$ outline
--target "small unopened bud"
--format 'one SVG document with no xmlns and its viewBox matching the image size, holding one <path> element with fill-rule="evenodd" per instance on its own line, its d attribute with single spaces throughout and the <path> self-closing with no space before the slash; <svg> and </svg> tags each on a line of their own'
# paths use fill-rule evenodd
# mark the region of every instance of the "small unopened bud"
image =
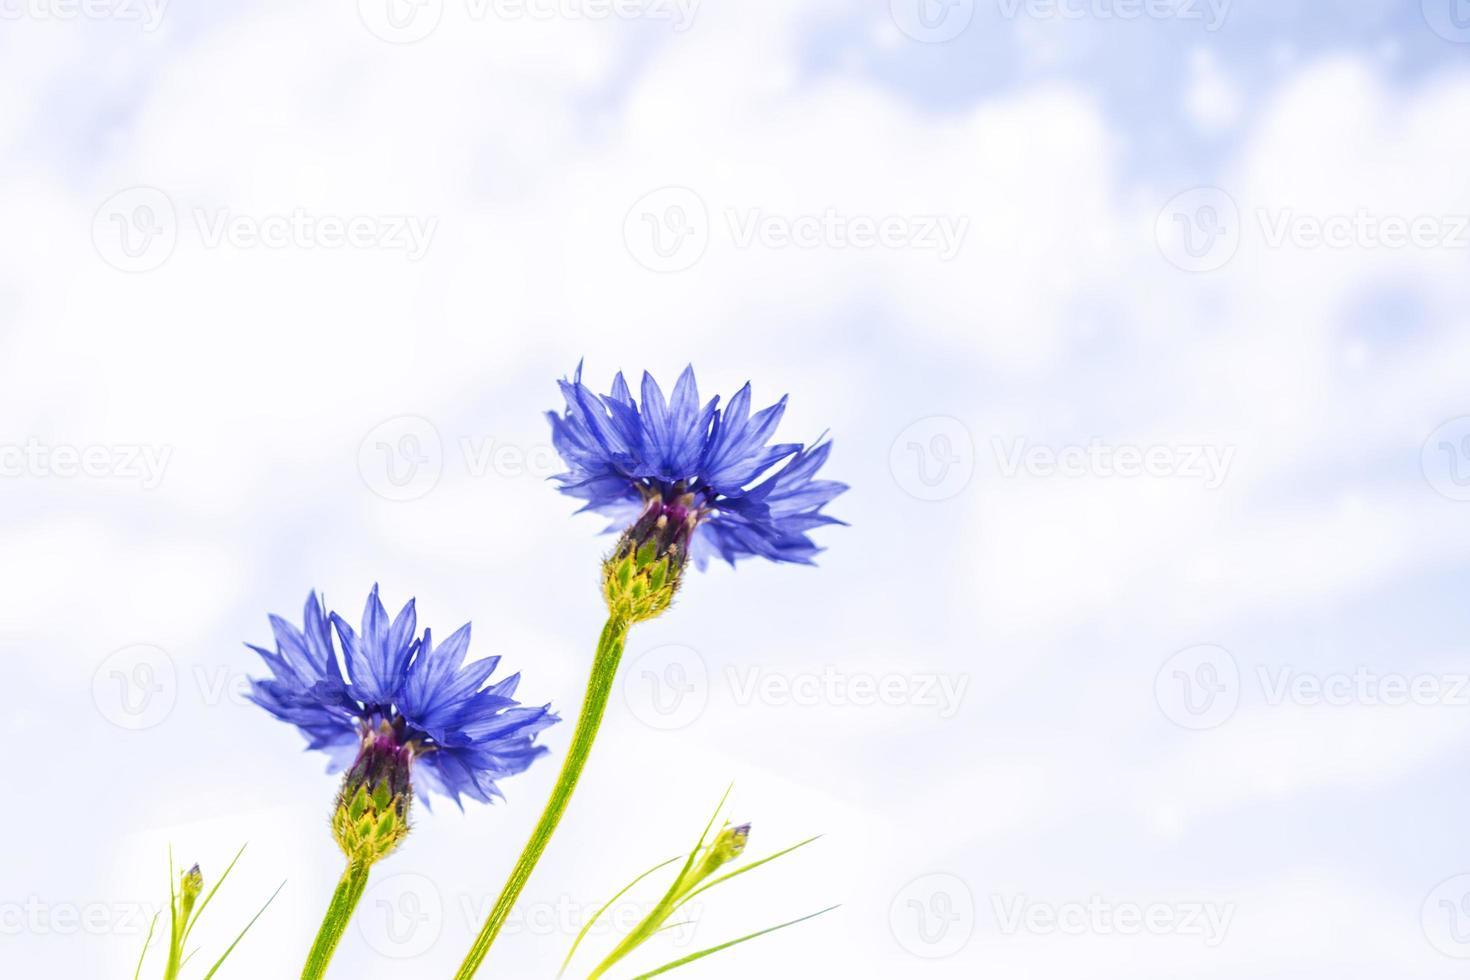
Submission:
<svg viewBox="0 0 1470 980">
<path fill-rule="evenodd" d="M 357 759 L 344 777 L 332 821 L 334 837 L 351 862 L 370 865 L 391 853 L 407 835 L 410 829 L 408 817 L 412 796 L 410 780 L 412 748 L 400 744 L 392 728 L 385 723 L 365 733 Z"/>
<path fill-rule="evenodd" d="M 180 916 L 186 922 L 203 887 L 203 876 L 197 863 L 181 874 L 179 894 Z"/>
<path fill-rule="evenodd" d="M 616 547 L 603 566 L 604 593 L 610 614 L 630 623 L 654 618 L 668 608 L 677 592 L 688 557 L 690 540 L 704 513 L 695 504 L 693 494 L 681 493 L 669 497 L 651 496 L 636 522 L 622 534 Z"/>
<path fill-rule="evenodd" d="M 710 844 L 694 869 L 687 883 L 690 889 L 715 873 L 719 868 L 740 856 L 745 849 L 752 824 L 747 823 L 735 827 L 725 826 Z"/>
</svg>

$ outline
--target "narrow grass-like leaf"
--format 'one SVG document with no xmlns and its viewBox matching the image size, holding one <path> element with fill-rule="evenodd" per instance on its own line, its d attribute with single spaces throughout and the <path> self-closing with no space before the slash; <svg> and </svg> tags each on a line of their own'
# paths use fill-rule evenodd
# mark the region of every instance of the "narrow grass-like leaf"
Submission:
<svg viewBox="0 0 1470 980">
<path fill-rule="evenodd" d="M 724 807 L 733 788 L 732 782 L 726 790 L 695 846 L 689 853 L 684 866 L 666 894 L 664 901 L 671 901 L 683 880 L 693 866 L 700 852 L 711 829 L 714 825 Z"/>
<path fill-rule="evenodd" d="M 696 861 L 714 824 L 718 819 L 733 788 L 732 782 L 726 790 L 695 846 L 690 852 L 683 866 L 665 894 L 643 920 L 619 942 L 594 970 L 590 977 L 599 977 L 654 934 L 672 912 L 675 907 L 680 888 Z"/>
<path fill-rule="evenodd" d="M 170 972 L 176 973 L 176 970 L 171 970 L 177 955 L 177 951 L 182 942 L 179 930 L 181 925 L 178 921 L 178 898 L 176 890 L 177 879 L 173 859 L 171 843 L 168 849 L 169 871 L 170 911 L 169 966 L 165 970 L 166 977 Z"/>
<path fill-rule="evenodd" d="M 195 908 L 190 920 L 186 925 L 183 936 L 183 941 L 187 941 L 188 936 L 197 922 L 204 909 L 209 903 L 215 893 L 224 882 L 248 845 L 248 843 L 241 847 L 214 885 L 199 904 Z"/>
<path fill-rule="evenodd" d="M 236 947 L 250 929 L 274 900 L 287 882 L 283 881 L 249 922 L 216 962 L 204 976 L 202 980 L 210 980 L 225 960 Z"/>
<path fill-rule="evenodd" d="M 142 966 L 151 943 L 151 941 L 160 913 L 157 911 L 152 919 L 145 939 L 145 943 L 136 968 L 135 973 L 134 980 L 139 980 Z"/>
<path fill-rule="evenodd" d="M 558 977 L 564 974 L 577 949 L 592 927 L 613 904 L 642 880 L 657 871 L 680 859 L 676 856 L 659 864 L 639 875 L 610 899 L 592 916 L 587 920 L 575 939 L 558 972 Z"/>
<path fill-rule="evenodd" d="M 817 835 L 792 846 L 718 877 L 712 879 L 689 893 L 680 900 L 676 908 L 681 906 L 697 895 L 721 883 L 792 852 L 819 839 L 821 835 Z"/>
<path fill-rule="evenodd" d="M 753 939 L 816 917 L 831 911 L 840 906 L 833 906 L 811 914 L 705 949 L 673 961 L 648 972 L 639 975 L 632 980 L 643 980 L 672 970 L 712 954 Z"/>
<path fill-rule="evenodd" d="M 176 878 L 171 843 L 168 848 L 170 905 L 171 909 L 171 942 L 176 930 L 177 907 Z"/>
</svg>

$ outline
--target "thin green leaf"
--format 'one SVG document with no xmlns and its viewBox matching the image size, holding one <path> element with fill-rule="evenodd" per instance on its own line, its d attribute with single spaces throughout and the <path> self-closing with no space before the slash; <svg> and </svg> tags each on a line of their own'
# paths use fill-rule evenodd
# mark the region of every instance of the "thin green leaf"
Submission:
<svg viewBox="0 0 1470 980">
<path fill-rule="evenodd" d="M 681 906 L 697 895 L 721 883 L 792 852 L 819 839 L 823 835 L 817 835 L 792 846 L 718 877 L 712 879 L 689 893 L 680 900 L 676 908 Z"/>
<path fill-rule="evenodd" d="M 180 925 L 178 921 L 178 899 L 176 889 L 176 878 L 171 843 L 168 848 L 169 871 L 170 909 L 170 956 L 173 957 L 173 951 L 181 945 L 181 940 L 179 932 Z"/>
<path fill-rule="evenodd" d="M 733 788 L 733 781 L 727 788 L 694 848 L 689 854 L 683 868 L 665 896 L 663 902 L 671 902 L 685 876 L 693 866 L 702 848 L 709 833 L 719 816 Z"/>
<path fill-rule="evenodd" d="M 239 850 L 214 885 L 202 900 L 195 908 L 190 920 L 185 927 L 183 939 L 187 941 L 188 936 L 205 908 L 213 897 L 215 893 L 224 882 L 248 845 L 247 841 Z"/>
<path fill-rule="evenodd" d="M 250 929 L 275 899 L 286 883 L 284 880 L 256 914 L 247 924 L 241 932 L 204 976 L 202 980 L 210 980 L 225 960 L 236 947 Z"/>
<path fill-rule="evenodd" d="M 558 977 L 564 974 L 577 949 L 592 927 L 613 904 L 642 880 L 657 871 L 680 859 L 676 856 L 659 864 L 639 875 L 610 899 L 589 918 L 576 937 L 558 972 Z"/>
<path fill-rule="evenodd" d="M 145 939 L 145 943 L 136 968 L 135 973 L 134 980 L 138 980 L 141 973 L 141 969 L 151 942 L 158 919 L 161 913 L 156 912 L 150 923 L 150 926 Z"/>
<path fill-rule="evenodd" d="M 816 917 L 831 911 L 840 906 L 833 906 L 817 912 L 762 930 L 747 935 L 694 953 L 673 961 L 648 972 L 639 975 L 633 980 L 643 980 L 672 970 L 712 954 L 761 936 Z"/>
<path fill-rule="evenodd" d="M 642 921 L 618 943 L 593 972 L 594 977 L 601 975 L 654 934 L 673 911 L 681 884 L 693 866 L 711 829 L 720 815 L 733 788 L 732 782 L 726 790 L 695 846 L 690 852 L 683 866 L 666 893 Z"/>
</svg>

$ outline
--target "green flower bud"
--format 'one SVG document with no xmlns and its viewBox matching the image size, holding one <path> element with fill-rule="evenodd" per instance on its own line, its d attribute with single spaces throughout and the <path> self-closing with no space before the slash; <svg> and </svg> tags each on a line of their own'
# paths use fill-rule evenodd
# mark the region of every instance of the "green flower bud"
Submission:
<svg viewBox="0 0 1470 980">
<path fill-rule="evenodd" d="M 752 824 L 747 823 L 735 827 L 725 826 L 716 837 L 705 849 L 703 854 L 692 869 L 681 890 L 684 894 L 692 890 L 711 876 L 723 866 L 739 857 L 745 849 Z"/>
<path fill-rule="evenodd" d="M 622 534 L 616 547 L 603 564 L 603 591 L 610 614 L 629 624 L 655 618 L 670 606 L 681 582 L 692 535 L 703 514 L 694 504 L 693 495 L 684 493 L 667 500 L 660 496 L 651 497 L 637 521 Z"/>
<path fill-rule="evenodd" d="M 400 745 L 392 728 L 385 722 L 366 733 L 357 759 L 345 775 L 338 797 L 332 823 L 334 837 L 350 861 L 365 866 L 373 864 L 394 851 L 411 830 L 408 818 L 412 797 L 410 778 L 412 748 L 406 745 Z"/>
<path fill-rule="evenodd" d="M 180 920 L 187 921 L 195 903 L 203 887 L 203 876 L 197 863 L 181 875 L 179 894 Z"/>
</svg>

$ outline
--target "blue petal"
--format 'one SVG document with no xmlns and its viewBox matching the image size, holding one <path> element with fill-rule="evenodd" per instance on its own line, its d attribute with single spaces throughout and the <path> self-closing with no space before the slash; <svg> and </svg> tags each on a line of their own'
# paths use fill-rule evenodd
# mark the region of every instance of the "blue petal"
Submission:
<svg viewBox="0 0 1470 980">
<path fill-rule="evenodd" d="M 819 439 L 815 446 L 771 442 L 785 413 L 786 399 L 751 414 L 751 385 L 745 384 L 721 413 L 717 397 L 701 407 L 693 367 L 684 368 L 667 402 L 657 381 L 645 371 L 636 402 L 621 372 L 614 379 L 609 394 L 594 401 L 581 385 L 580 364 L 574 382 L 561 382 L 568 409 L 561 415 L 550 413 L 554 444 L 569 469 L 554 478 L 561 492 L 584 502 L 583 508 L 615 519 L 614 531 L 628 526 L 640 511 L 647 495 L 692 491 L 707 515 L 692 539 L 691 552 L 697 566 L 703 568 L 713 556 L 732 562 L 753 555 L 780 562 L 810 563 L 819 550 L 807 533 L 818 526 L 842 522 L 821 513 L 823 507 L 847 488 L 842 483 L 814 478 L 830 454 L 830 443 Z"/>
<path fill-rule="evenodd" d="M 361 636 L 356 635 L 342 617 L 334 612 L 332 622 L 341 640 L 350 678 L 350 690 L 354 697 L 370 707 L 390 704 L 394 699 L 402 682 L 406 666 L 416 644 L 413 635 L 416 622 L 415 602 L 411 599 L 390 624 L 375 584 L 364 608 Z"/>
</svg>

